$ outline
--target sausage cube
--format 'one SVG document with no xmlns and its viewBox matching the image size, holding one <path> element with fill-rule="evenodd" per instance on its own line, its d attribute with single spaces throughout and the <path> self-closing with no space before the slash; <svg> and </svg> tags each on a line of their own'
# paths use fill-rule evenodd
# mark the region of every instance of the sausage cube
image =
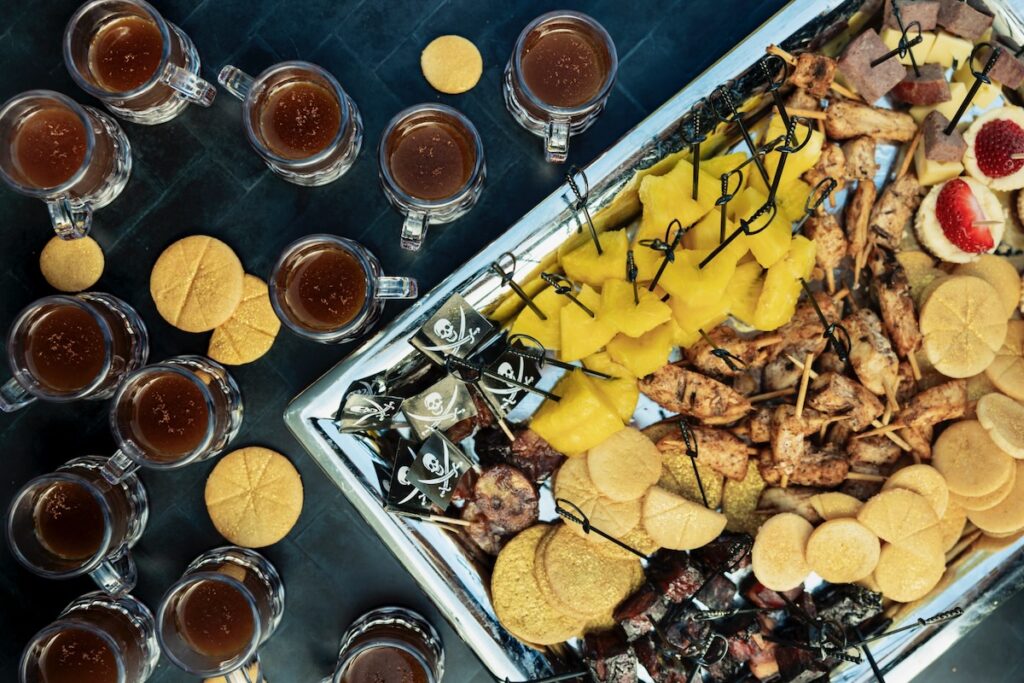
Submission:
<svg viewBox="0 0 1024 683">
<path fill-rule="evenodd" d="M 940 6 L 939 0 L 901 0 L 898 5 L 904 28 L 917 21 L 920 25 L 921 31 L 932 31 L 937 25 Z M 886 0 L 883 15 L 883 26 L 899 29 L 899 25 L 892 11 L 893 0 Z"/>
<path fill-rule="evenodd" d="M 838 70 L 856 91 L 869 103 L 873 103 L 886 94 L 906 76 L 907 70 L 895 57 L 890 58 L 874 67 L 871 66 L 872 61 L 886 54 L 889 50 L 874 29 L 868 29 L 855 38 L 847 47 L 838 63 Z"/>
<path fill-rule="evenodd" d="M 977 40 L 993 24 L 994 15 L 981 0 L 940 0 L 940 6 L 937 23 L 951 33 L 973 41 Z"/>
<path fill-rule="evenodd" d="M 930 113 L 922 123 L 923 142 L 925 158 L 933 161 L 946 163 L 953 162 L 960 162 L 967 149 L 967 145 L 961 133 L 955 129 L 950 135 L 945 135 L 945 129 L 949 123 L 949 119 L 939 111 L 935 110 Z"/>
</svg>

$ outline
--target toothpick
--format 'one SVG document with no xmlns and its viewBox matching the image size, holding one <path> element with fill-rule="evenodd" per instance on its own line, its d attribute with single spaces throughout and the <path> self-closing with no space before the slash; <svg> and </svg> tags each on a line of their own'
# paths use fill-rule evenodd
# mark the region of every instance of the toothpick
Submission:
<svg viewBox="0 0 1024 683">
<path fill-rule="evenodd" d="M 762 394 L 749 397 L 748 400 L 751 404 L 767 401 L 773 399 L 791 395 L 797 392 L 795 387 L 763 393 Z"/>
<path fill-rule="evenodd" d="M 766 52 L 779 57 L 785 61 L 788 65 L 796 65 L 798 61 L 796 57 L 775 44 L 771 44 L 766 48 Z"/>
<path fill-rule="evenodd" d="M 802 416 L 802 414 L 806 398 L 810 377 L 813 354 L 809 351 L 805 357 L 804 365 L 800 384 L 795 413 L 798 418 Z"/>
<path fill-rule="evenodd" d="M 388 508 L 388 511 L 398 516 L 411 518 L 437 525 L 442 527 L 448 525 L 458 527 L 467 527 L 471 525 L 470 521 L 440 515 L 401 510 L 393 508 Z"/>
<path fill-rule="evenodd" d="M 834 294 L 833 293 L 832 298 L 835 303 L 839 303 L 848 296 L 850 295 L 850 289 L 845 287 Z"/>
<path fill-rule="evenodd" d="M 886 434 L 905 428 L 905 425 L 899 423 L 883 424 L 876 429 L 859 433 L 851 436 L 851 440 L 857 440 L 874 436 L 878 436 Z"/>
<path fill-rule="evenodd" d="M 834 295 L 836 287 L 835 277 L 833 268 L 828 268 L 825 273 L 826 279 L 827 288 L 830 295 Z"/>
<path fill-rule="evenodd" d="M 759 349 L 777 344 L 783 340 L 782 335 L 769 335 L 756 338 L 753 341 L 755 348 Z"/>
<path fill-rule="evenodd" d="M 827 114 L 823 111 L 804 109 L 800 108 L 786 107 L 787 113 L 793 116 L 797 116 L 803 118 L 821 120 L 826 120 Z"/>
<path fill-rule="evenodd" d="M 830 88 L 840 95 L 851 100 L 863 102 L 863 98 L 857 93 L 834 81 L 830 84 Z"/>
<path fill-rule="evenodd" d="M 1010 156 L 1011 159 L 1016 160 L 1024 160 L 1024 153 L 1012 153 Z"/>
<path fill-rule="evenodd" d="M 890 379 L 883 382 L 883 386 L 886 394 L 887 400 L 891 406 L 891 410 L 893 413 L 898 412 L 900 408 L 892 381 Z"/>
<path fill-rule="evenodd" d="M 845 478 L 846 480 L 864 481 L 880 483 L 885 482 L 887 478 L 885 476 L 865 473 L 853 472 L 848 472 Z"/>
<path fill-rule="evenodd" d="M 973 220 L 972 226 L 986 226 L 1000 225 L 1004 223 L 1004 220 L 992 219 Z"/>
<path fill-rule="evenodd" d="M 897 179 L 902 178 L 908 171 L 916 150 L 922 139 L 923 135 L 923 130 L 919 127 L 908 147 L 905 155 L 902 161 L 896 176 Z"/>
<path fill-rule="evenodd" d="M 782 472 L 780 482 L 780 488 L 784 489 L 788 489 L 789 479 L 789 474 L 786 472 Z"/>
<path fill-rule="evenodd" d="M 906 359 L 911 368 L 914 379 L 919 382 L 922 378 L 922 376 L 915 353 L 911 352 L 912 353 L 908 353 Z"/>
</svg>

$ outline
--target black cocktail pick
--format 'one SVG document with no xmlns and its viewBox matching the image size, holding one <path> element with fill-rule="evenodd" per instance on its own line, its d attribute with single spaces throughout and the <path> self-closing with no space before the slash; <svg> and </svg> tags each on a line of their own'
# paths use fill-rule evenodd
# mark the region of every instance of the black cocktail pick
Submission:
<svg viewBox="0 0 1024 683">
<path fill-rule="evenodd" d="M 796 134 L 796 124 L 800 121 L 799 117 L 792 117 L 787 125 L 784 141 L 778 148 L 780 155 L 774 176 L 768 194 L 767 203 L 774 205 L 776 196 L 780 185 L 786 163 L 790 154 L 799 152 L 810 140 L 814 132 L 809 124 L 805 126 L 807 133 L 804 139 L 798 144 L 794 145 Z"/>
<path fill-rule="evenodd" d="M 587 203 L 589 196 L 589 181 L 584 171 L 575 166 L 571 166 L 566 175 L 566 182 L 577 200 L 574 208 L 578 218 L 580 213 L 583 213 L 598 254 L 602 256 L 603 252 Z M 574 179 L 574 175 L 579 175 L 583 182 L 584 189 L 581 191 L 579 186 Z"/>
<path fill-rule="evenodd" d="M 866 643 L 861 643 L 859 647 L 870 667 L 878 683 L 886 683 L 884 676 L 874 657 Z M 863 635 L 858 627 L 854 627 L 854 633 L 858 639 L 862 639 Z"/>
<path fill-rule="evenodd" d="M 634 251 L 631 247 L 627 252 L 626 261 L 626 280 L 631 283 L 633 291 L 634 304 L 638 306 L 639 302 L 638 286 L 637 282 L 638 276 L 638 268 L 635 261 Z"/>
<path fill-rule="evenodd" d="M 991 80 L 988 75 L 1000 57 L 1003 48 L 999 46 L 993 46 L 985 41 L 975 46 L 969 58 L 969 64 L 975 79 L 956 112 L 944 130 L 945 135 L 951 135 L 954 131 L 956 126 L 971 104 L 982 84 L 990 84 Z M 987 47 L 992 50 L 986 63 L 980 72 L 974 68 L 974 61 L 979 49 Z"/>
<path fill-rule="evenodd" d="M 909 56 L 913 68 L 916 76 L 920 76 L 920 70 L 912 49 L 923 41 L 921 22 L 915 21 L 908 25 L 904 25 L 899 7 L 896 2 L 892 2 L 892 15 L 896 19 L 901 35 L 897 47 L 872 61 L 869 65 L 873 68 L 896 56 L 903 57 Z M 916 27 L 918 33 L 913 39 L 908 38 L 909 30 Z"/>
<path fill-rule="evenodd" d="M 752 608 L 744 608 L 713 610 L 701 610 L 691 618 L 695 621 L 711 621 L 728 618 L 743 614 L 756 613 L 777 612 L 778 608 L 762 607 L 754 607 Z"/>
<path fill-rule="evenodd" d="M 555 510 L 558 515 L 565 519 L 581 526 L 584 534 L 594 533 L 614 543 L 620 547 L 636 555 L 642 559 L 646 559 L 648 556 L 618 539 L 608 534 L 590 523 L 589 519 L 577 505 L 563 498 L 556 498 Z M 567 509 L 565 506 L 572 509 Z"/>
<path fill-rule="evenodd" d="M 774 54 L 769 54 L 759 60 L 759 64 L 767 80 L 767 90 L 771 96 L 785 129 L 789 128 L 790 118 L 779 91 L 786 80 L 788 73 L 788 66 L 782 58 Z M 772 68 L 769 64 L 773 64 L 776 68 Z"/>
<path fill-rule="evenodd" d="M 958 606 L 950 610 L 945 611 L 928 618 L 918 618 L 914 623 L 873 636 L 867 638 L 863 638 L 849 645 L 853 646 L 858 646 L 880 640 L 895 634 L 944 622 L 960 617 L 963 613 L 963 609 Z"/>
<path fill-rule="evenodd" d="M 843 325 L 837 322 L 829 322 L 817 302 L 812 292 L 804 279 L 800 278 L 801 285 L 807 294 L 811 304 L 824 328 L 823 337 L 827 338 L 829 346 L 843 364 L 847 363 L 852 346 L 852 342 L 849 333 Z"/>
<path fill-rule="evenodd" d="M 699 453 L 699 445 L 696 437 L 685 418 L 679 418 L 678 425 L 681 436 L 683 440 L 685 453 L 690 459 L 693 470 L 703 502 L 704 506 L 710 509 L 702 479 L 697 466 L 697 460 Z"/>
<path fill-rule="evenodd" d="M 520 683 L 554 683 L 581 678 L 592 678 L 591 674 L 588 670 L 579 671 L 561 674 L 535 679 L 530 679 Z M 507 677 L 503 679 L 494 679 L 505 683 L 513 683 Z"/>
<path fill-rule="evenodd" d="M 690 146 L 692 167 L 692 181 L 691 198 L 696 201 L 698 197 L 699 177 L 700 173 L 699 169 L 701 158 L 701 145 L 706 139 L 706 134 L 703 130 L 701 118 L 701 112 L 706 102 L 706 98 L 702 98 L 692 109 L 692 116 L 691 117 L 693 132 L 692 136 L 686 134 L 685 129 L 683 135 Z"/>
<path fill-rule="evenodd" d="M 556 294 L 565 296 L 573 303 L 580 308 L 592 318 L 596 317 L 594 311 L 580 301 L 573 292 L 574 288 L 572 283 L 568 278 L 563 275 L 551 273 L 542 273 L 541 277 L 543 281 L 550 285 Z"/>
<path fill-rule="evenodd" d="M 720 175 L 721 185 L 721 195 L 716 201 L 716 205 L 719 206 L 720 216 L 720 228 L 719 243 L 724 242 L 726 238 L 727 216 L 727 210 L 728 204 L 743 185 L 743 172 L 739 167 Z M 731 177 L 737 176 L 736 190 L 731 192 L 729 186 Z"/>
<path fill-rule="evenodd" d="M 712 349 L 711 354 L 723 361 L 728 368 L 734 372 L 739 372 L 743 369 L 740 366 L 746 367 L 746 363 L 728 350 L 718 346 L 713 341 L 702 328 L 697 330 L 703 339 Z"/>
<path fill-rule="evenodd" d="M 709 98 L 709 102 L 716 117 L 721 123 L 726 124 L 735 122 L 758 170 L 761 175 L 766 187 L 771 184 L 771 180 L 763 163 L 758 154 L 758 149 L 754 143 L 752 137 L 734 103 L 726 85 L 722 85 L 715 89 Z M 724 104 L 724 111 L 715 103 L 720 101 Z"/>
<path fill-rule="evenodd" d="M 493 261 L 489 267 L 501 280 L 501 284 L 509 286 L 512 290 L 542 321 L 546 321 L 547 317 L 532 300 L 522 288 L 519 284 L 514 281 L 513 276 L 517 266 L 516 257 L 510 252 L 505 252 L 499 256 L 498 260 Z M 507 270 L 502 267 L 501 260 L 507 257 L 511 262 L 511 268 Z"/>
<path fill-rule="evenodd" d="M 664 241 L 657 238 L 640 240 L 639 244 L 663 253 L 663 259 L 653 279 L 647 289 L 653 292 L 669 263 L 675 262 L 675 251 L 678 247 L 686 231 L 677 219 L 673 219 L 666 228 Z M 674 225 L 676 229 L 675 235 L 670 237 Z"/>
<path fill-rule="evenodd" d="M 478 382 L 481 377 L 487 377 L 537 394 L 556 402 L 560 401 L 560 397 L 543 389 L 499 374 L 488 369 L 481 363 L 474 360 L 460 358 L 449 354 L 445 359 L 445 369 L 462 381 L 471 384 Z"/>
<path fill-rule="evenodd" d="M 698 269 L 703 269 L 730 245 L 740 234 L 753 235 L 758 234 L 767 228 L 775 219 L 777 212 L 777 206 L 773 203 L 765 202 L 749 219 L 740 219 L 740 225 L 704 258 L 698 265 Z M 763 225 L 755 229 L 751 227 L 753 223 L 764 216 L 769 216 Z"/>
<path fill-rule="evenodd" d="M 808 219 L 814 215 L 818 209 L 828 198 L 838 185 L 838 182 L 829 175 L 819 181 L 813 188 L 805 201 L 804 214 L 794 225 L 792 229 L 792 234 L 797 234 L 802 228 Z"/>
<path fill-rule="evenodd" d="M 547 364 L 570 371 L 581 371 L 588 375 L 608 380 L 615 379 L 614 377 L 605 373 L 555 359 L 547 356 L 547 349 L 535 338 L 529 335 L 518 333 L 508 337 L 507 344 L 507 350 L 514 354 L 538 361 L 542 365 Z M 532 343 L 533 347 L 522 344 L 516 347 L 514 342 L 521 342 L 525 340 Z"/>
</svg>

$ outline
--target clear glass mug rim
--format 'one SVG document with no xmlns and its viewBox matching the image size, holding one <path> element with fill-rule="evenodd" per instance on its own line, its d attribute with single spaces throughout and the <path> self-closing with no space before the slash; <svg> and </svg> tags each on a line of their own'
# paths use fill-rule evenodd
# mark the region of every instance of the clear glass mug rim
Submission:
<svg viewBox="0 0 1024 683">
<path fill-rule="evenodd" d="M 63 37 L 63 56 L 65 65 L 76 85 L 95 97 L 102 99 L 129 99 L 144 93 L 160 82 L 165 67 L 171 56 L 171 39 L 169 25 L 154 7 L 144 0 L 91 0 L 78 8 L 66 25 Z M 82 77 L 75 66 L 72 54 L 72 29 L 85 13 L 104 4 L 131 4 L 145 12 L 158 28 L 161 35 L 162 45 L 160 64 L 151 77 L 143 84 L 131 90 L 125 91 L 110 91 L 97 87 Z"/>
<path fill-rule="evenodd" d="M 70 402 L 91 394 L 106 380 L 112 366 L 113 348 L 113 336 L 108 322 L 91 308 L 83 299 L 73 295 L 51 295 L 37 300 L 27 306 L 19 313 L 11 327 L 7 339 L 7 359 L 13 375 L 20 385 L 33 395 L 55 402 Z M 99 325 L 103 338 L 105 355 L 102 369 L 91 383 L 81 389 L 68 394 L 52 393 L 40 388 L 41 384 L 26 370 L 21 367 L 20 359 L 15 358 L 13 352 L 15 335 L 20 332 L 27 321 L 39 308 L 51 303 L 71 305 L 88 313 Z"/>
<path fill-rule="evenodd" d="M 256 653 L 263 639 L 263 630 L 260 613 L 254 597 L 249 589 L 239 579 L 214 571 L 199 571 L 190 573 L 186 569 L 186 574 L 179 578 L 165 593 L 161 599 L 159 608 L 156 616 L 157 632 L 161 650 L 176 666 L 185 671 L 206 677 L 222 676 L 244 666 Z M 251 612 L 253 618 L 254 630 L 253 636 L 244 651 L 228 660 L 216 669 L 205 670 L 193 669 L 186 663 L 181 661 L 172 648 L 168 646 L 164 633 L 164 621 L 173 599 L 175 608 L 180 599 L 179 594 L 191 585 L 208 580 L 217 581 L 231 586 L 240 592 Z"/>
<path fill-rule="evenodd" d="M 7 540 L 13 555 L 23 566 L 47 579 L 67 579 L 87 574 L 98 568 L 110 553 L 111 549 L 113 521 L 113 513 L 97 485 L 76 473 L 67 471 L 57 471 L 35 477 L 25 484 L 15 495 L 8 509 L 6 528 Z M 86 489 L 99 505 L 103 517 L 104 525 L 103 539 L 99 549 L 89 560 L 78 567 L 63 571 L 55 571 L 41 568 L 29 561 L 22 552 L 14 537 L 15 509 L 24 498 L 42 487 L 63 482 L 70 480 Z"/>
<path fill-rule="evenodd" d="M 361 324 L 361 320 L 378 299 L 376 295 L 377 288 L 376 281 L 377 276 L 373 271 L 373 265 L 366 255 L 376 258 L 366 247 L 351 239 L 325 233 L 318 233 L 305 236 L 294 241 L 285 247 L 272 269 L 269 282 L 271 304 L 278 317 L 294 331 L 307 338 L 319 341 L 333 341 L 346 335 Z M 334 330 L 326 331 L 315 331 L 307 329 L 288 315 L 279 302 L 279 290 L 276 277 L 287 261 L 303 248 L 320 242 L 328 242 L 344 250 L 355 258 L 363 269 L 366 286 L 366 295 L 363 305 L 348 323 Z"/>
<path fill-rule="evenodd" d="M 343 654 L 335 671 L 330 678 L 330 683 L 341 683 L 341 677 L 345 672 L 346 668 L 356 657 L 364 652 L 383 647 L 387 647 L 399 649 L 411 655 L 422 667 L 427 676 L 427 683 L 437 683 L 433 669 L 430 664 L 419 650 L 396 638 L 380 638 L 357 645 Z"/>
<path fill-rule="evenodd" d="M 75 618 L 70 615 L 66 615 L 53 622 L 36 633 L 25 647 L 20 664 L 20 680 L 26 680 L 27 667 L 29 662 L 28 653 L 35 646 L 66 630 L 74 629 L 87 631 L 103 640 L 115 658 L 118 674 L 117 683 L 128 683 L 125 664 L 119 647 L 114 639 L 104 630 L 94 625 Z"/>
<path fill-rule="evenodd" d="M 118 388 L 113 398 L 109 415 L 110 427 L 119 451 L 140 466 L 158 470 L 171 470 L 183 467 L 191 463 L 209 448 L 214 438 L 216 406 L 209 386 L 199 380 L 191 370 L 168 362 L 162 361 L 138 369 L 128 375 Z M 203 396 L 207 409 L 207 426 L 203 441 L 194 449 L 187 454 L 170 462 L 156 461 L 148 457 L 143 449 L 131 438 L 122 432 L 118 424 L 118 409 L 122 400 L 139 381 L 156 372 L 171 372 L 187 379 L 198 387 Z"/>
<path fill-rule="evenodd" d="M 85 107 L 59 92 L 43 89 L 37 89 L 22 92 L 10 98 L 0 106 L 0 121 L 4 118 L 12 108 L 20 104 L 25 100 L 34 98 L 53 99 L 76 114 L 83 124 L 86 134 L 86 149 L 82 164 L 70 178 L 62 184 L 47 188 L 38 188 L 24 185 L 13 177 L 0 165 L 0 176 L 12 187 L 22 194 L 42 199 L 52 198 L 64 195 L 84 177 L 91 163 L 96 143 L 92 120 Z"/>
<path fill-rule="evenodd" d="M 428 211 L 432 209 L 444 208 L 451 204 L 459 203 L 465 195 L 471 191 L 484 167 L 484 151 L 481 137 L 475 126 L 463 113 L 451 106 L 439 103 L 420 103 L 406 108 L 397 113 L 389 122 L 383 132 L 378 149 L 378 164 L 389 190 L 403 204 Z M 387 144 L 390 136 L 400 123 L 412 115 L 427 111 L 436 111 L 451 116 L 460 122 L 468 131 L 472 139 L 475 153 L 474 167 L 467 181 L 453 195 L 437 200 L 426 200 L 414 197 L 405 192 L 395 180 L 391 172 L 387 156 Z"/>
<path fill-rule="evenodd" d="M 256 147 L 264 158 L 277 165 L 289 168 L 302 168 L 319 164 L 334 154 L 347 133 L 351 120 L 348 103 L 349 99 L 347 94 L 340 84 L 326 69 L 310 62 L 299 60 L 290 60 L 271 65 L 254 78 L 250 89 L 243 101 L 244 123 L 247 135 L 251 144 Z M 298 159 L 285 158 L 274 153 L 260 140 L 252 124 L 252 116 L 257 94 L 269 78 L 286 69 L 294 69 L 310 71 L 326 81 L 330 85 L 338 99 L 341 116 L 338 130 L 331 142 L 314 155 Z"/>
<path fill-rule="evenodd" d="M 618 65 L 616 48 L 607 31 L 596 19 L 582 12 L 570 10 L 557 10 L 542 14 L 531 21 L 521 32 L 516 41 L 512 58 L 513 71 L 519 88 L 531 103 L 539 109 L 548 112 L 553 116 L 568 118 L 593 108 L 608 96 L 614 84 Z M 541 100 L 532 92 L 522 76 L 522 66 L 521 59 L 526 38 L 540 25 L 559 18 L 571 18 L 589 24 L 602 39 L 609 54 L 610 64 L 607 77 L 596 95 L 585 103 L 575 107 L 563 107 L 552 105 Z"/>
</svg>

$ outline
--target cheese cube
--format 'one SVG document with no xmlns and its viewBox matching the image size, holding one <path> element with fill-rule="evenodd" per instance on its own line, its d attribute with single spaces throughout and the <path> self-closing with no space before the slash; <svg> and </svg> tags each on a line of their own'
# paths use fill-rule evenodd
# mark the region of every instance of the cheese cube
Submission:
<svg viewBox="0 0 1024 683">
<path fill-rule="evenodd" d="M 910 49 L 919 66 L 920 65 L 926 63 L 926 58 L 936 40 L 936 34 L 931 32 L 921 32 L 922 41 Z M 883 43 L 891 50 L 897 49 L 902 34 L 898 29 L 890 28 L 884 28 L 880 35 Z M 898 58 L 900 63 L 909 66 L 911 65 L 910 53 L 905 56 Z M 912 40 L 917 36 L 916 31 L 908 31 L 908 38 Z"/>
<path fill-rule="evenodd" d="M 987 84 L 982 84 L 972 101 L 972 105 L 983 109 L 989 107 L 1001 94 L 1001 89 L 999 85 L 994 82 Z M 953 81 L 962 83 L 969 88 L 973 83 L 975 79 L 969 63 L 965 61 L 956 71 L 953 76 Z M 957 103 L 959 107 L 959 100 Z"/>
<path fill-rule="evenodd" d="M 926 58 L 927 63 L 938 63 L 947 68 L 953 67 L 954 61 L 959 65 L 963 63 L 968 59 L 973 48 L 971 41 L 953 35 L 944 31 L 940 31 L 936 35 L 935 40 Z"/>
<path fill-rule="evenodd" d="M 958 177 L 965 170 L 961 162 L 940 162 L 925 158 L 923 144 L 919 144 L 915 152 L 914 158 L 916 173 L 919 183 L 923 186 L 929 186 L 936 185 L 952 178 Z"/>
<path fill-rule="evenodd" d="M 919 123 L 923 121 L 931 111 L 936 110 L 942 113 L 947 119 L 952 120 L 967 93 L 968 87 L 962 83 L 954 81 L 950 83 L 950 100 L 934 105 L 919 105 L 910 108 L 909 112 L 914 119 Z"/>
</svg>

